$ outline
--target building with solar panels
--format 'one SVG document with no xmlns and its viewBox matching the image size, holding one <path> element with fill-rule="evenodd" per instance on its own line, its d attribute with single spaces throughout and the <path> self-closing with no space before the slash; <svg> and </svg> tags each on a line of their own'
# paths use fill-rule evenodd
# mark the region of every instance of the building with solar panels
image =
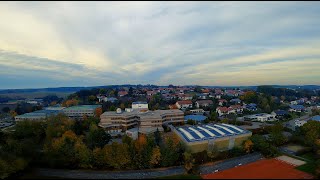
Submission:
<svg viewBox="0 0 320 180">
<path fill-rule="evenodd" d="M 211 150 L 216 147 L 219 151 L 223 151 L 228 150 L 241 145 L 246 140 L 252 135 L 252 132 L 233 125 L 227 124 L 204 124 L 202 125 L 186 126 L 182 126 L 173 128 L 173 130 L 180 138 L 186 145 L 187 150 L 188 148 L 192 152 L 200 152 L 206 150 Z"/>
</svg>

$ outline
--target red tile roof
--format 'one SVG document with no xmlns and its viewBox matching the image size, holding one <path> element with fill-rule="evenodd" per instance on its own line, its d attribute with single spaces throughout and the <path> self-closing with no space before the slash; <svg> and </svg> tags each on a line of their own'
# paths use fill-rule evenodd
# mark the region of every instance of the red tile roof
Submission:
<svg viewBox="0 0 320 180">
<path fill-rule="evenodd" d="M 198 100 L 197 102 L 200 104 L 213 104 L 213 101 L 211 100 Z"/>
<path fill-rule="evenodd" d="M 221 111 L 222 112 L 228 112 L 228 108 L 226 107 L 218 107 L 217 109 Z"/>
<path fill-rule="evenodd" d="M 192 101 L 188 100 L 183 100 L 185 101 L 177 101 L 177 103 L 181 105 L 184 104 L 192 104 Z"/>
</svg>

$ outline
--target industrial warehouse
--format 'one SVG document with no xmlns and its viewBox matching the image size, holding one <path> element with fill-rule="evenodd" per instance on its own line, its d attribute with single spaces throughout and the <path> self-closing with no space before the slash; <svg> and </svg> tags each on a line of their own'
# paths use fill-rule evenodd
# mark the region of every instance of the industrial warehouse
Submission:
<svg viewBox="0 0 320 180">
<path fill-rule="evenodd" d="M 233 125 L 225 124 L 203 124 L 205 125 L 186 126 L 182 126 L 174 128 L 173 130 L 180 138 L 186 145 L 187 149 L 188 149 L 192 152 L 200 152 L 206 150 L 212 150 L 213 148 L 217 148 L 217 150 L 222 151 L 230 149 L 239 146 L 253 134 L 249 131 L 245 130 Z"/>
</svg>

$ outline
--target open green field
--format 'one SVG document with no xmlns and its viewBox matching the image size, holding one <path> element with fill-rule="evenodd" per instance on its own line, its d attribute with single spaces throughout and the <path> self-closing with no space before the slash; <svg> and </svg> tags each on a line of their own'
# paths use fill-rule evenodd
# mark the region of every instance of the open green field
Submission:
<svg viewBox="0 0 320 180">
<path fill-rule="evenodd" d="M 311 174 L 315 174 L 316 167 L 316 163 L 314 162 L 308 162 L 305 164 L 297 167 L 295 168 L 301 171 Z"/>
<path fill-rule="evenodd" d="M 155 178 L 156 179 L 202 179 L 201 176 L 197 175 L 186 174 L 183 174 L 179 175 L 167 176 Z"/>
</svg>

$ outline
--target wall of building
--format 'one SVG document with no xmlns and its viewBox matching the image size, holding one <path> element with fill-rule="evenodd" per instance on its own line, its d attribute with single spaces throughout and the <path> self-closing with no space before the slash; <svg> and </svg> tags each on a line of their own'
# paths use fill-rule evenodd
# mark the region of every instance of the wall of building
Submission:
<svg viewBox="0 0 320 180">
<path fill-rule="evenodd" d="M 204 140 L 202 141 L 190 142 L 186 141 L 184 137 L 174 128 L 172 129 L 175 134 L 177 134 L 180 139 L 185 145 L 187 150 L 189 150 L 193 153 L 201 152 L 205 150 L 207 150 L 207 151 L 214 146 L 216 148 L 220 151 L 225 151 L 233 148 L 234 147 L 238 147 L 242 145 L 242 143 L 250 137 L 251 137 L 252 133 L 242 134 L 234 136 L 223 137 L 215 139 Z"/>
</svg>

